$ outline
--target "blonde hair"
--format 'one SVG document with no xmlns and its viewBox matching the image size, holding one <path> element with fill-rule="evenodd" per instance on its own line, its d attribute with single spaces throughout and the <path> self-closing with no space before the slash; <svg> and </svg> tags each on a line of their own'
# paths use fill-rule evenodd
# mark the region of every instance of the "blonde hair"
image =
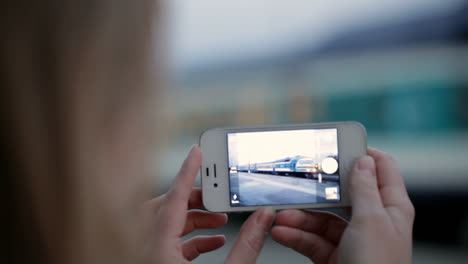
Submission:
<svg viewBox="0 0 468 264">
<path fill-rule="evenodd" d="M 0 49 L 0 107 L 1 111 L 2 177 L 6 179 L 3 193 L 9 216 L 8 236 L 10 248 L 7 253 L 7 262 L 52 263 L 119 263 L 134 262 L 137 257 L 138 225 L 137 221 L 138 203 L 148 198 L 151 193 L 146 163 L 130 156 L 142 157 L 141 149 L 147 147 L 148 154 L 152 146 L 150 131 L 153 118 L 149 109 L 155 101 L 150 101 L 153 85 L 159 82 L 153 63 L 155 56 L 151 51 L 158 49 L 153 42 L 160 17 L 155 15 L 159 6 L 152 1 L 100 0 L 54 0 L 32 1 L 3 1 L 0 5 L 0 31 L 2 38 Z M 138 133 L 144 133 L 142 137 L 120 143 L 119 139 L 130 139 Z"/>
</svg>

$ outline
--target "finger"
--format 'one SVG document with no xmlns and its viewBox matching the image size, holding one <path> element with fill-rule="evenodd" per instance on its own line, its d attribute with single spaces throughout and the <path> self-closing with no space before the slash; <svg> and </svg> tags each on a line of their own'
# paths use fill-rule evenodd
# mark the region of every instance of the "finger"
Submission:
<svg viewBox="0 0 468 264">
<path fill-rule="evenodd" d="M 195 180 L 201 166 L 202 157 L 200 148 L 198 146 L 194 145 L 189 153 L 182 166 L 171 189 L 170 189 L 168 193 L 168 197 L 171 202 L 178 203 L 185 203 L 189 200 Z"/>
<path fill-rule="evenodd" d="M 190 196 L 188 203 L 188 209 L 200 209 L 204 208 L 202 198 L 202 193 L 201 188 L 197 187 L 193 187 Z"/>
<path fill-rule="evenodd" d="M 151 232 L 152 229 L 153 231 L 154 224 L 155 214 L 157 218 L 157 213 L 159 209 L 162 205 L 165 198 L 164 194 L 157 197 L 143 203 L 139 212 L 140 216 L 139 218 L 142 221 L 139 226 L 145 231 L 141 231 L 144 232 Z"/>
<path fill-rule="evenodd" d="M 358 216 L 380 213 L 383 211 L 383 207 L 378 188 L 374 159 L 369 156 L 364 156 L 359 158 L 354 166 L 350 176 L 349 182 L 350 196 L 353 208 L 353 217 Z"/>
<path fill-rule="evenodd" d="M 390 214 L 394 214 L 396 210 L 398 214 L 402 214 L 410 218 L 414 218 L 414 208 L 409 198 L 404 181 L 396 162 L 391 155 L 373 148 L 368 148 L 369 155 L 373 157 L 376 163 L 377 175 L 378 184 L 383 205 Z"/>
<path fill-rule="evenodd" d="M 157 211 L 161 206 L 163 203 L 165 199 L 165 194 L 163 194 L 159 196 L 150 200 L 145 202 L 144 204 L 145 208 L 147 208 L 153 212 Z"/>
<path fill-rule="evenodd" d="M 264 207 L 251 215 L 243 225 L 233 246 L 230 251 L 225 263 L 247 263 L 245 264 L 255 263 L 258 256 L 263 246 L 266 235 L 270 228 L 275 218 L 274 210 L 270 207 Z"/>
<path fill-rule="evenodd" d="M 376 163 L 378 185 L 381 192 L 382 201 L 385 206 L 390 205 L 398 205 L 407 202 L 409 199 L 404 181 L 402 177 L 399 169 L 396 162 L 392 156 L 379 150 L 372 148 L 368 148 L 368 152 L 371 157 L 373 157 Z"/>
<path fill-rule="evenodd" d="M 197 229 L 217 228 L 222 226 L 227 223 L 227 215 L 220 213 L 212 213 L 204 211 L 194 210 L 188 212 L 184 230 L 183 231 L 182 236 L 187 234 Z"/>
<path fill-rule="evenodd" d="M 216 236 L 197 236 L 190 239 L 186 241 L 182 244 L 182 253 L 185 258 L 189 261 L 191 261 L 196 258 L 201 254 L 215 250 L 221 247 L 225 244 L 226 239 L 225 239 L 224 235 L 218 235 Z"/>
<path fill-rule="evenodd" d="M 311 211 L 291 210 L 286 210 L 278 213 L 276 219 L 276 225 L 290 227 L 300 229 L 304 231 L 315 233 L 325 238 L 334 244 L 338 244 L 345 229 L 348 223 L 340 217 L 334 214 L 326 212 Z"/>
<path fill-rule="evenodd" d="M 183 230 L 185 223 L 187 210 L 190 196 L 192 192 L 192 187 L 201 164 L 201 152 L 199 146 L 193 146 L 182 166 L 174 184 L 167 194 L 159 212 L 159 220 L 164 228 L 164 234 L 169 236 L 174 235 L 179 235 Z"/>
<path fill-rule="evenodd" d="M 271 233 L 274 240 L 283 245 L 290 248 L 311 259 L 315 263 L 331 263 L 328 261 L 335 249 L 335 246 L 327 240 L 320 236 L 314 233 L 310 233 L 303 230 L 298 229 L 284 226 L 274 226 Z"/>
<path fill-rule="evenodd" d="M 201 188 L 197 187 L 193 187 L 190 196 L 188 203 L 188 209 L 203 209 L 202 194 Z M 151 208 L 151 210 L 156 211 L 158 210 L 161 205 L 165 200 L 165 198 L 166 194 L 163 194 L 146 202 L 144 206 Z"/>
</svg>

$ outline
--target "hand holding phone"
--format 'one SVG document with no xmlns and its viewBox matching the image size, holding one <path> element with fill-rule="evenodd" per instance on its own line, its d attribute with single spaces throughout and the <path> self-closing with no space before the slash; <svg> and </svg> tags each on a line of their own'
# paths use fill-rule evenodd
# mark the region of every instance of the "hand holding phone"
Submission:
<svg viewBox="0 0 468 264">
<path fill-rule="evenodd" d="M 350 176 L 350 192 L 353 205 L 351 222 L 349 223 L 337 216 L 330 213 L 294 210 L 286 210 L 278 213 L 275 226 L 271 232 L 273 239 L 282 244 L 295 250 L 309 258 L 315 263 L 411 263 L 412 247 L 412 228 L 415 212 L 407 193 L 403 180 L 394 160 L 388 154 L 369 147 L 368 155 L 359 159 Z"/>
<path fill-rule="evenodd" d="M 215 212 L 251 211 L 263 206 L 271 206 L 276 209 L 307 208 L 342 207 L 350 206 L 350 202 L 348 190 L 348 176 L 356 159 L 366 153 L 366 133 L 364 127 L 356 122 L 338 122 L 331 123 L 289 125 L 262 127 L 217 128 L 206 131 L 201 135 L 200 144 L 204 155 L 201 169 L 203 200 L 206 209 Z"/>
<path fill-rule="evenodd" d="M 146 237 L 142 241 L 146 245 L 139 245 L 140 250 L 144 250 L 143 254 L 150 256 L 155 263 L 189 263 L 201 254 L 215 250 L 225 244 L 225 235 L 205 236 L 195 236 L 185 241 L 181 241 L 184 236 L 198 229 L 215 228 L 223 226 L 227 221 L 227 215 L 207 212 L 203 210 L 201 189 L 193 187 L 197 173 L 201 164 L 201 152 L 199 146 L 194 146 L 180 169 L 174 184 L 168 192 L 147 202 L 143 207 L 142 214 L 142 234 Z M 274 210 L 264 208 L 250 216 L 239 233 L 229 254 L 226 259 L 226 263 L 254 263 L 262 247 L 266 236 L 266 232 L 270 229 L 275 217 Z"/>
</svg>

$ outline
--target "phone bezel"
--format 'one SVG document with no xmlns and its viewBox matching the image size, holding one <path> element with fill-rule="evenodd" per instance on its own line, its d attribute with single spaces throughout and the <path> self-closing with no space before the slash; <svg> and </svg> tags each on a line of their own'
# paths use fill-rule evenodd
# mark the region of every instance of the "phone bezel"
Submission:
<svg viewBox="0 0 468 264">
<path fill-rule="evenodd" d="M 200 172 L 202 187 L 203 204 L 206 209 L 213 212 L 231 212 L 252 211 L 264 206 L 271 206 L 276 209 L 326 208 L 347 207 L 351 205 L 348 190 L 348 176 L 356 159 L 367 153 L 367 136 L 366 131 L 363 125 L 357 122 L 348 121 L 345 122 L 301 124 L 249 127 L 227 127 L 210 129 L 202 133 L 200 137 L 200 145 L 203 155 L 202 165 Z M 227 133 L 240 132 L 271 131 L 279 130 L 321 129 L 325 128 L 337 128 L 340 180 L 340 188 L 341 202 L 279 205 L 246 206 L 232 207 L 230 203 Z M 216 179 L 213 173 L 213 165 L 216 164 Z M 206 170 L 207 166 L 212 173 L 206 177 Z M 217 187 L 213 187 L 216 182 Z"/>
</svg>

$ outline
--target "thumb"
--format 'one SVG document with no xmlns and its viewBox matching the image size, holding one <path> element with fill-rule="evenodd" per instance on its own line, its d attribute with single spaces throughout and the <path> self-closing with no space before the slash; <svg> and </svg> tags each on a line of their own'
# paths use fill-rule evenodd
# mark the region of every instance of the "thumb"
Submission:
<svg viewBox="0 0 468 264">
<path fill-rule="evenodd" d="M 251 215 L 243 225 L 237 238 L 229 254 L 226 259 L 225 263 L 247 263 L 245 264 L 255 263 L 258 256 L 263 246 L 267 233 L 270 229 L 275 217 L 275 212 L 273 208 L 269 207 L 264 207 Z"/>
<path fill-rule="evenodd" d="M 200 167 L 202 158 L 200 148 L 197 146 L 193 146 L 182 166 L 172 187 L 165 197 L 166 197 L 158 213 L 161 217 L 160 222 L 162 227 L 166 230 L 162 233 L 170 235 L 176 234 L 180 235 L 183 231 L 185 224 L 188 205 L 194 182 Z"/>
<path fill-rule="evenodd" d="M 351 200 L 353 209 L 353 217 L 361 215 L 366 216 L 377 212 L 383 208 L 378 186 L 375 163 L 373 158 L 369 156 L 362 156 L 356 163 L 350 175 L 349 187 Z"/>
<path fill-rule="evenodd" d="M 183 203 L 183 205 L 187 205 L 196 177 L 200 169 L 202 160 L 202 156 L 201 151 L 199 146 L 193 145 L 186 159 L 183 163 L 181 168 L 172 187 L 168 193 L 169 198 L 171 201 L 175 201 L 179 203 Z"/>
</svg>

